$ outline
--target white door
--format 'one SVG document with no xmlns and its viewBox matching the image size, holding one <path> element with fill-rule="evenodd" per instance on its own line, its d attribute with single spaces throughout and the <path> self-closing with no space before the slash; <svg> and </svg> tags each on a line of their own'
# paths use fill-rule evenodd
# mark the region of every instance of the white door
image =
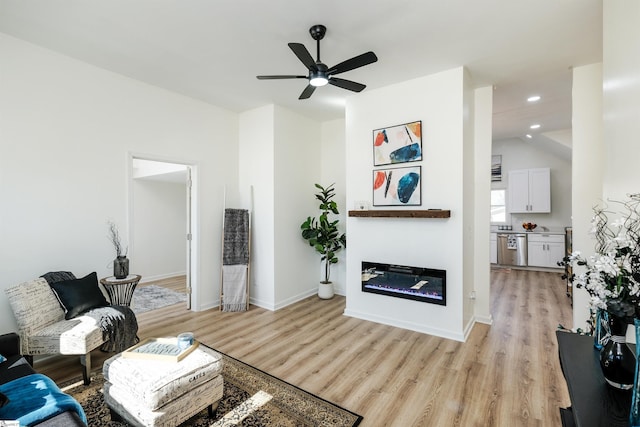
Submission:
<svg viewBox="0 0 640 427">
<path fill-rule="evenodd" d="M 186 281 L 185 285 L 187 296 L 187 309 L 191 310 L 191 304 L 192 288 L 191 284 L 192 270 L 192 243 L 193 239 L 192 232 L 192 201 L 193 203 L 192 194 L 192 189 L 193 185 L 192 178 L 192 168 L 188 165 L 186 172 L 187 172 L 186 191 L 186 206 L 187 217 L 186 226 L 186 253 L 187 257 L 186 264 Z"/>
</svg>

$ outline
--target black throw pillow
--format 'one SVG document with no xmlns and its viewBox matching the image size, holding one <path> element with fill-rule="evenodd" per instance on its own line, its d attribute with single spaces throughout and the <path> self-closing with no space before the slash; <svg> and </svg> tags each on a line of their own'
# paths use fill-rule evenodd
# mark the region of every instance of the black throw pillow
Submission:
<svg viewBox="0 0 640 427">
<path fill-rule="evenodd" d="M 65 319 L 69 320 L 91 309 L 101 307 L 107 306 L 108 304 L 104 296 L 98 287 L 97 274 L 98 273 L 94 272 L 80 279 L 70 280 L 65 280 L 50 284 L 62 307 L 66 311 Z"/>
</svg>

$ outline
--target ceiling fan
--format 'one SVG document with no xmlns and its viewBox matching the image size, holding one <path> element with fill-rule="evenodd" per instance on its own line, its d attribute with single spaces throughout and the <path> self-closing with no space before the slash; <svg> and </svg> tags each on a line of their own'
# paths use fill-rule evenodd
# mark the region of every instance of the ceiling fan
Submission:
<svg viewBox="0 0 640 427">
<path fill-rule="evenodd" d="M 366 85 L 352 81 L 334 77 L 332 76 L 376 62 L 378 59 L 376 55 L 370 51 L 342 62 L 330 68 L 320 61 L 320 42 L 326 34 L 326 27 L 322 25 L 313 25 L 309 31 L 312 38 L 317 41 L 317 60 L 314 59 L 304 45 L 300 43 L 288 43 L 288 45 L 294 53 L 309 70 L 308 75 L 277 75 L 257 76 L 257 79 L 263 80 L 274 79 L 308 79 L 309 83 L 298 98 L 301 99 L 307 99 L 312 95 L 316 88 L 328 84 L 356 92 L 362 91 Z"/>
</svg>

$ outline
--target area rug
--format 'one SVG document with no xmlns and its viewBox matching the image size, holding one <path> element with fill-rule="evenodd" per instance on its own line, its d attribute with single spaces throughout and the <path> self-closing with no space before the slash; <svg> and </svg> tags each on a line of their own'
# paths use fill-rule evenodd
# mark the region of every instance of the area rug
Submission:
<svg viewBox="0 0 640 427">
<path fill-rule="evenodd" d="M 131 307 L 135 314 L 139 314 L 179 303 L 186 301 L 186 294 L 174 291 L 170 289 L 161 287 L 156 285 L 139 286 L 135 289 L 132 300 Z"/>
<path fill-rule="evenodd" d="M 362 420 L 361 416 L 329 402 L 227 355 L 220 353 L 223 357 L 224 365 L 222 374 L 224 379 L 224 392 L 214 418 L 209 418 L 206 409 L 182 425 L 190 427 L 207 427 L 240 426 L 250 427 L 267 426 L 292 427 L 317 426 L 349 427 L 359 425 Z M 92 376 L 92 380 L 89 386 L 85 386 L 80 378 L 62 385 L 62 389 L 80 402 L 86 413 L 89 427 L 123 427 L 129 424 L 111 420 L 110 412 L 103 399 L 102 390 L 104 379 L 101 373 Z"/>
</svg>

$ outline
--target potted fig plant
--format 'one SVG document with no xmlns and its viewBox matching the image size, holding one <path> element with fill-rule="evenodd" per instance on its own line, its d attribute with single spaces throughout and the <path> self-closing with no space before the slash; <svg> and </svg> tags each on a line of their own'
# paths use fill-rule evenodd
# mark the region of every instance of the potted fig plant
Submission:
<svg viewBox="0 0 640 427">
<path fill-rule="evenodd" d="M 315 196 L 320 203 L 318 208 L 321 212 L 318 218 L 314 217 L 308 217 L 301 225 L 301 235 L 317 253 L 321 254 L 321 260 L 324 264 L 324 278 L 320 282 L 318 294 L 321 299 L 329 299 L 333 297 L 334 293 L 333 283 L 329 280 L 331 265 L 338 262 L 337 252 L 346 247 L 346 234 L 339 231 L 338 226 L 339 220 L 332 217 L 339 214 L 336 202 L 332 200 L 335 195 L 334 183 L 325 188 L 317 183 L 315 187 L 320 190 Z"/>
</svg>

